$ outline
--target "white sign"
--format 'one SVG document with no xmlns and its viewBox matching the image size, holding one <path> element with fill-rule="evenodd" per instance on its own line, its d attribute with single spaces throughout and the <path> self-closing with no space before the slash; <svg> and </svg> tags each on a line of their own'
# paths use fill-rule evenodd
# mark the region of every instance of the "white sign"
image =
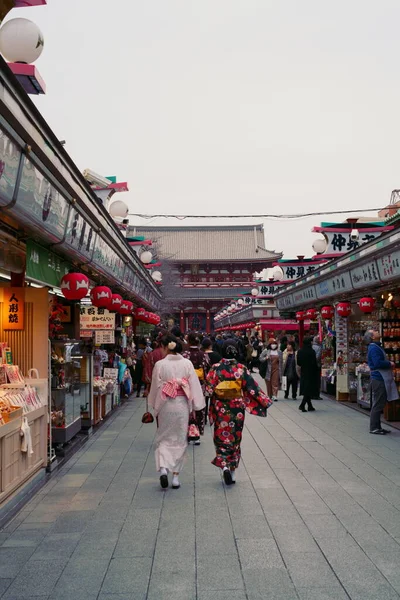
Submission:
<svg viewBox="0 0 400 600">
<path fill-rule="evenodd" d="M 400 251 L 398 250 L 383 256 L 377 260 L 378 267 L 381 280 L 386 281 L 394 278 L 400 276 Z"/>
<path fill-rule="evenodd" d="M 103 372 L 103 376 L 106 378 L 117 380 L 118 378 L 118 369 L 116 368 L 104 368 Z"/>
<path fill-rule="evenodd" d="M 104 330 L 96 330 L 95 333 L 95 344 L 99 345 L 104 344 L 115 344 L 115 333 L 112 329 L 112 331 Z"/>
<path fill-rule="evenodd" d="M 345 272 L 338 276 L 327 279 L 321 282 L 316 282 L 315 286 L 317 293 L 317 297 L 321 299 L 326 297 L 333 296 L 338 293 L 352 290 L 352 285 L 349 272 Z"/>
<path fill-rule="evenodd" d="M 80 310 L 80 326 L 81 330 L 115 330 L 115 314 L 108 311 L 107 309 L 97 308 L 93 306 L 83 306 Z"/>
<path fill-rule="evenodd" d="M 365 287 L 372 284 L 379 283 L 380 280 L 376 261 L 372 261 L 368 263 L 354 269 L 350 271 L 352 283 L 355 288 L 360 288 Z"/>
<path fill-rule="evenodd" d="M 322 259 L 325 254 L 331 255 L 336 254 L 340 255 L 347 252 L 352 251 L 369 242 L 382 234 L 382 231 L 364 233 L 361 228 L 359 231 L 359 240 L 352 240 L 350 231 L 345 233 L 337 232 L 331 232 L 325 229 L 322 234 L 328 239 L 328 245 L 326 251 L 321 255 Z"/>
</svg>

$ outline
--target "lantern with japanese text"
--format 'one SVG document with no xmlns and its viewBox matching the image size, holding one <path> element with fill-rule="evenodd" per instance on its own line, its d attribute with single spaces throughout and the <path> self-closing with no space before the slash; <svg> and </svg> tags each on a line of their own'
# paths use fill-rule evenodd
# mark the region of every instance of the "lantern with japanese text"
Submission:
<svg viewBox="0 0 400 600">
<path fill-rule="evenodd" d="M 305 317 L 305 312 L 303 311 L 298 311 L 296 314 L 296 320 L 299 321 L 304 321 Z"/>
<path fill-rule="evenodd" d="M 364 297 L 360 299 L 359 304 L 360 309 L 363 313 L 368 314 L 373 312 L 374 308 L 375 302 L 374 298 L 370 297 Z"/>
<path fill-rule="evenodd" d="M 323 306 L 320 311 L 321 317 L 326 320 L 332 319 L 334 315 L 334 307 L 332 306 Z"/>
<path fill-rule="evenodd" d="M 112 292 L 110 288 L 105 286 L 97 286 L 92 289 L 90 294 L 92 305 L 99 308 L 108 308 L 109 304 L 112 299 Z"/>
<path fill-rule="evenodd" d="M 351 303 L 349 302 L 341 302 L 336 305 L 336 310 L 338 315 L 342 317 L 348 317 L 351 313 Z"/>
<path fill-rule="evenodd" d="M 119 310 L 121 306 L 123 301 L 122 297 L 118 294 L 112 294 L 111 298 L 108 303 L 108 307 L 107 305 L 108 310 L 113 311 L 119 312 Z"/>
<path fill-rule="evenodd" d="M 135 316 L 136 320 L 141 321 L 142 321 L 144 317 L 146 312 L 144 308 L 139 308 L 138 306 L 135 310 Z"/>
<path fill-rule="evenodd" d="M 62 277 L 60 288 L 63 294 L 68 300 L 80 300 L 84 298 L 87 294 L 89 290 L 89 280 L 87 276 L 82 273 L 68 273 Z"/>
<path fill-rule="evenodd" d="M 127 316 L 131 314 L 133 310 L 133 304 L 131 301 L 127 300 L 123 300 L 123 301 L 119 309 L 119 313 L 124 316 Z"/>
<path fill-rule="evenodd" d="M 318 312 L 317 311 L 315 308 L 311 308 L 306 311 L 306 318 L 311 320 L 313 321 L 317 319 Z"/>
</svg>

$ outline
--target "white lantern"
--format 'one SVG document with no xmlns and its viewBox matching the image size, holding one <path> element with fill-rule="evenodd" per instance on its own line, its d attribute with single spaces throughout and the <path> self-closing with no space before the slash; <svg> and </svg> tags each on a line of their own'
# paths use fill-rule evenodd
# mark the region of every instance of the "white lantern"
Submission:
<svg viewBox="0 0 400 600">
<path fill-rule="evenodd" d="M 251 291 L 251 295 L 255 297 L 256 296 L 258 296 L 259 290 L 258 292 L 258 288 L 253 288 Z"/>
<path fill-rule="evenodd" d="M 125 202 L 121 201 L 122 200 L 118 200 L 114 202 L 110 205 L 109 211 L 110 215 L 114 218 L 119 218 L 117 217 L 124 219 L 127 217 L 128 213 L 128 207 Z"/>
<path fill-rule="evenodd" d="M 162 280 L 162 275 L 160 271 L 155 271 L 152 273 L 152 277 L 155 282 L 161 282 Z"/>
<path fill-rule="evenodd" d="M 327 247 L 327 240 L 324 238 L 319 238 L 313 242 L 312 247 L 315 253 L 318 254 L 322 254 L 326 251 Z"/>
<path fill-rule="evenodd" d="M 143 264 L 150 264 L 153 258 L 152 253 L 149 251 L 145 251 L 140 255 L 140 259 Z"/>
<path fill-rule="evenodd" d="M 241 306 L 244 304 L 244 300 L 241 298 L 240 298 L 237 303 L 240 307 Z"/>
<path fill-rule="evenodd" d="M 30 64 L 39 58 L 43 50 L 44 42 L 43 36 L 37 25 L 28 19 L 20 18 L 16 18 L 5 23 L 0 30 L 0 51 L 7 61 L 14 63 L 17 62 Z"/>
<path fill-rule="evenodd" d="M 231 303 L 230 307 L 233 311 L 236 307 L 236 304 L 234 302 L 232 303 Z"/>
<path fill-rule="evenodd" d="M 284 275 L 283 270 L 279 267 L 275 267 L 273 270 L 272 274 L 275 281 L 280 281 L 283 279 Z"/>
</svg>

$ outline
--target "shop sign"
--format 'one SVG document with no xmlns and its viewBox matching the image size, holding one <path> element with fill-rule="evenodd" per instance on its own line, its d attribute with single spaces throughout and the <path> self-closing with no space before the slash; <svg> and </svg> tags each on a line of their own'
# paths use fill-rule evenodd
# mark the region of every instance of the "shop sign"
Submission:
<svg viewBox="0 0 400 600">
<path fill-rule="evenodd" d="M 59 287 L 61 279 L 72 268 L 72 264 L 65 261 L 50 251 L 28 239 L 26 247 L 26 276 L 53 287 Z"/>
<path fill-rule="evenodd" d="M 373 240 L 382 234 L 382 231 L 363 233 L 362 229 L 359 230 L 359 240 L 351 240 L 351 231 L 345 233 L 343 232 L 331 232 L 325 228 L 322 232 L 328 243 L 326 251 L 321 256 L 323 259 L 324 254 L 331 255 L 335 254 L 340 255 L 355 250 L 364 244 Z"/>
<path fill-rule="evenodd" d="M 119 282 L 123 280 L 125 265 L 123 261 L 119 256 L 109 245 L 107 241 L 100 236 L 97 236 L 93 257 L 93 263 L 103 272 L 109 275 Z"/>
<path fill-rule="evenodd" d="M 397 250 L 381 257 L 377 261 L 378 268 L 381 280 L 386 281 L 400 276 L 400 250 Z"/>
<path fill-rule="evenodd" d="M 80 338 L 92 338 L 93 336 L 93 330 L 81 330 L 80 333 Z"/>
<path fill-rule="evenodd" d="M 94 229 L 85 219 L 81 213 L 76 208 L 70 211 L 64 244 L 77 252 L 83 257 L 89 260 L 92 258 L 94 242 L 96 235 Z"/>
<path fill-rule="evenodd" d="M 100 330 L 96 330 L 95 333 L 95 344 L 97 345 L 108 344 L 115 344 L 115 333 L 113 330 L 109 331 Z"/>
<path fill-rule="evenodd" d="M 300 304 L 306 303 L 317 299 L 316 290 L 314 284 L 313 286 L 309 286 L 301 290 L 295 291 L 292 292 L 292 296 L 294 305 L 296 306 Z"/>
<path fill-rule="evenodd" d="M 111 368 L 105 367 L 103 370 L 103 377 L 106 378 L 117 380 L 118 380 L 118 369 L 116 368 Z"/>
<path fill-rule="evenodd" d="M 281 310 L 287 309 L 291 308 L 294 304 L 293 302 L 293 298 L 291 294 L 289 294 L 281 298 L 276 298 L 275 303 L 278 309 Z"/>
<path fill-rule="evenodd" d="M 82 306 L 80 310 L 80 330 L 115 330 L 115 314 L 108 311 L 107 309 L 99 308 L 92 306 Z"/>
<path fill-rule="evenodd" d="M 16 185 L 17 176 L 21 155 L 21 149 L 0 129 L 0 206 L 5 206 L 12 201 L 14 192 Z"/>
<path fill-rule="evenodd" d="M 376 261 L 374 260 L 359 267 L 350 270 L 352 284 L 354 288 L 360 288 L 375 284 L 380 282 L 380 279 Z"/>
<path fill-rule="evenodd" d="M 3 288 L 3 330 L 24 330 L 25 291 L 24 288 L 16 288 Z"/>
<path fill-rule="evenodd" d="M 337 359 L 336 363 L 338 375 L 347 375 L 347 364 L 348 358 L 347 354 L 348 344 L 348 322 L 346 317 L 342 317 L 336 313 L 335 318 L 336 342 L 336 351 Z"/>
<path fill-rule="evenodd" d="M 282 286 L 278 285 L 262 285 L 258 288 L 259 296 L 264 297 L 270 298 L 271 297 L 275 294 L 282 290 Z"/>
<path fill-rule="evenodd" d="M 315 283 L 317 293 L 317 297 L 320 299 L 328 297 L 333 296 L 340 293 L 352 290 L 352 284 L 349 272 L 346 272 L 339 275 L 323 281 Z"/>
<path fill-rule="evenodd" d="M 311 273 L 317 268 L 313 265 L 301 264 L 297 264 L 295 263 L 284 266 L 284 263 L 279 263 L 279 267 L 282 268 L 284 274 L 283 281 L 293 281 Z"/>
<path fill-rule="evenodd" d="M 66 227 L 69 213 L 69 202 L 32 163 L 27 157 L 25 157 L 22 172 L 21 181 L 18 189 L 17 200 L 15 207 L 13 207 L 13 212 L 18 214 L 18 218 L 25 224 L 31 226 L 36 225 L 50 234 L 54 241 L 61 241 L 64 237 Z"/>
</svg>

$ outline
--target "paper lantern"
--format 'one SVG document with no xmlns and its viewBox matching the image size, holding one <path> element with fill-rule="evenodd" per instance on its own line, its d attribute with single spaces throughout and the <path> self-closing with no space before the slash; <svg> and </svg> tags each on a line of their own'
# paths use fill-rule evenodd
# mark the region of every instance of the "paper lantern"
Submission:
<svg viewBox="0 0 400 600">
<path fill-rule="evenodd" d="M 112 311 L 116 311 L 118 312 L 121 306 L 123 301 L 122 297 L 118 294 L 112 294 L 107 306 L 108 310 Z"/>
<path fill-rule="evenodd" d="M 119 309 L 119 313 L 124 316 L 127 316 L 131 314 L 133 310 L 133 304 L 132 302 L 127 300 L 123 300 L 121 305 Z"/>
<path fill-rule="evenodd" d="M 90 294 L 92 305 L 99 308 L 108 308 L 109 304 L 112 299 L 112 292 L 110 288 L 105 286 L 97 286 L 92 289 Z"/>
<path fill-rule="evenodd" d="M 135 316 L 136 320 L 141 321 L 142 321 L 146 312 L 144 308 L 136 308 L 135 311 Z"/>
<path fill-rule="evenodd" d="M 324 306 L 323 308 L 322 306 L 320 313 L 322 318 L 326 319 L 327 320 L 332 319 L 334 315 L 334 307 L 332 306 Z"/>
<path fill-rule="evenodd" d="M 69 300 L 80 300 L 84 298 L 87 294 L 89 290 L 89 279 L 85 274 L 81 273 L 69 273 L 64 275 L 61 281 L 61 290 L 64 296 Z"/>
<path fill-rule="evenodd" d="M 360 299 L 359 304 L 360 309 L 363 313 L 368 314 L 373 312 L 374 308 L 375 302 L 374 298 L 370 297 L 364 297 Z"/>
<path fill-rule="evenodd" d="M 109 211 L 110 215 L 114 218 L 120 218 L 124 219 L 127 217 L 128 213 L 128 207 L 125 202 L 121 201 L 122 200 L 118 200 L 114 202 L 110 205 Z"/>
<path fill-rule="evenodd" d="M 162 273 L 159 271 L 153 271 L 151 275 L 153 280 L 156 282 L 161 282 L 162 280 Z"/>
<path fill-rule="evenodd" d="M 251 295 L 255 297 L 258 296 L 258 288 L 253 288 L 251 291 Z"/>
<path fill-rule="evenodd" d="M 318 313 L 316 309 L 315 308 L 311 308 L 306 311 L 306 318 L 312 320 L 316 320 L 317 318 Z"/>
<path fill-rule="evenodd" d="M 348 317 L 351 313 L 351 303 L 349 302 L 341 302 L 336 305 L 336 310 L 338 315 L 342 317 Z"/>
<path fill-rule="evenodd" d="M 322 254 L 326 252 L 327 246 L 328 246 L 327 241 L 325 238 L 319 238 L 313 242 L 312 247 L 314 251 L 317 254 Z"/>
<path fill-rule="evenodd" d="M 28 19 L 21 18 L 18 18 L 7 21 L 0 29 L 0 51 L 7 60 L 12 63 L 21 63 L 30 64 L 39 58 L 43 50 L 44 42 L 42 33 L 36 24 Z"/>
<path fill-rule="evenodd" d="M 303 311 L 298 311 L 296 314 L 296 320 L 299 321 L 304 321 L 305 317 L 305 312 Z"/>
<path fill-rule="evenodd" d="M 149 251 L 145 251 L 140 255 L 140 259 L 143 264 L 150 264 L 153 258 L 152 253 Z"/>
</svg>

